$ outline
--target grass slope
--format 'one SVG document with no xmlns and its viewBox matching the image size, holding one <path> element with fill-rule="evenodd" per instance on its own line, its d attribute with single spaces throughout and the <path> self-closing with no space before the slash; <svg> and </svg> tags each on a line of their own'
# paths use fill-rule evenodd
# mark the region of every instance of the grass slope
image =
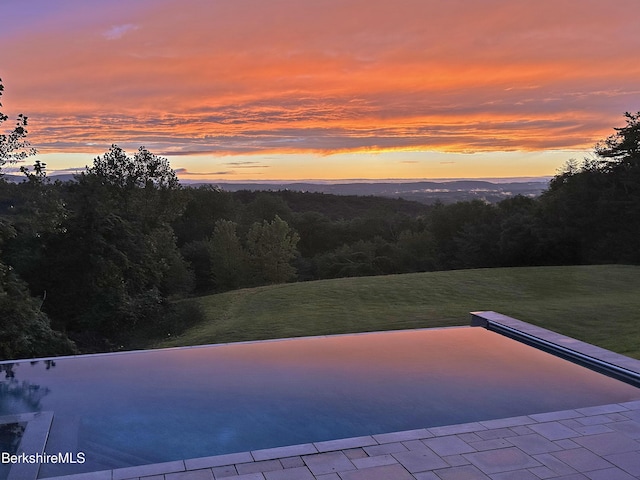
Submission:
<svg viewBox="0 0 640 480">
<path fill-rule="evenodd" d="M 640 359 L 640 266 L 613 265 L 609 266 L 535 267 L 464 270 L 371 277 L 347 278 L 246 289 L 187 300 L 200 303 L 206 313 L 207 321 L 193 327 L 177 338 L 168 339 L 153 347 L 164 347 L 382 330 L 469 325 L 469 311 L 492 310 Z"/>
</svg>

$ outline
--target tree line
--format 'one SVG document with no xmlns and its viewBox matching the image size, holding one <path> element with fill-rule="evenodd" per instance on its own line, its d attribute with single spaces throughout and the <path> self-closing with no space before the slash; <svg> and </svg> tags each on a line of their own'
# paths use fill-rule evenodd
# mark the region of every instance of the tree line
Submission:
<svg viewBox="0 0 640 480">
<path fill-rule="evenodd" d="M 175 334 L 204 317 L 193 302 L 180 301 L 190 296 L 277 283 L 343 277 L 482 267 L 640 262 L 640 113 L 625 115 L 626 125 L 596 146 L 593 157 L 581 163 L 571 161 L 554 178 L 539 198 L 515 197 L 493 204 L 478 201 L 425 205 L 403 200 L 287 191 L 227 192 L 212 186 L 189 188 L 181 186 L 168 161 L 141 147 L 131 155 L 115 145 L 70 182 L 52 182 L 46 176 L 46 166 L 37 160 L 32 167 L 22 166 L 23 182 L 13 183 L 0 179 L 0 358 L 17 358 L 130 348 L 132 341 Z M 20 116 L 10 133 L 0 136 L 0 167 L 7 162 L 24 161 L 33 153 L 26 139 L 27 117 Z M 0 113 L 0 124 L 8 119 Z"/>
</svg>

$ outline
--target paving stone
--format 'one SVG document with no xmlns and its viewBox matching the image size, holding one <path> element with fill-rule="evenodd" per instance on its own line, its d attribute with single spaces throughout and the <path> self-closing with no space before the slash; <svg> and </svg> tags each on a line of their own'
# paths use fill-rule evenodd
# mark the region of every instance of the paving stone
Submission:
<svg viewBox="0 0 640 480">
<path fill-rule="evenodd" d="M 512 429 L 504 427 L 506 428 L 497 428 L 484 431 L 480 431 L 475 433 L 475 434 L 483 439 L 488 440 L 497 438 L 501 438 L 508 437 L 516 435 L 516 434 Z"/>
<path fill-rule="evenodd" d="M 341 480 L 414 480 L 414 477 L 398 464 L 393 465 L 387 465 L 346 472 L 340 474 Z"/>
<path fill-rule="evenodd" d="M 509 438 L 506 440 L 526 453 L 532 455 L 562 450 L 562 448 L 539 434 L 533 434 Z"/>
<path fill-rule="evenodd" d="M 236 464 L 236 468 L 239 474 L 245 474 L 277 470 L 281 470 L 283 468 L 280 462 L 274 459 L 275 460 L 268 460 L 252 462 L 250 463 Z"/>
<path fill-rule="evenodd" d="M 456 436 L 465 442 L 469 443 L 471 442 L 475 442 L 483 440 L 483 438 L 479 436 L 476 432 L 471 432 L 473 433 L 465 433 L 457 434 Z"/>
<path fill-rule="evenodd" d="M 617 433 L 608 433 L 583 437 L 574 439 L 575 442 L 587 448 L 598 455 L 607 455 L 617 453 L 630 452 L 628 451 L 640 450 L 640 443 L 622 434 L 615 432 Z"/>
<path fill-rule="evenodd" d="M 636 400 L 634 401 L 621 403 L 620 406 L 621 406 L 628 409 L 634 410 L 640 410 L 640 400 Z"/>
<path fill-rule="evenodd" d="M 258 472 L 254 473 L 252 473 L 240 475 L 236 477 L 232 477 L 231 476 L 232 480 L 265 480 L 265 478 L 262 473 Z"/>
<path fill-rule="evenodd" d="M 608 414 L 605 416 L 609 418 L 611 422 L 624 421 L 628 420 L 627 419 L 622 413 L 615 413 L 611 414 Z"/>
<path fill-rule="evenodd" d="M 226 465 L 228 466 L 214 467 L 213 466 L 212 471 L 216 480 L 227 477 L 237 476 L 237 472 L 234 465 Z"/>
<path fill-rule="evenodd" d="M 214 476 L 211 469 L 201 469 L 199 470 L 192 470 L 190 471 L 167 474 L 164 476 L 165 480 L 214 480 Z"/>
<path fill-rule="evenodd" d="M 584 448 L 578 448 L 580 449 L 567 450 L 550 453 L 555 457 L 579 472 L 584 472 L 609 468 L 613 465 L 603 458 Z"/>
<path fill-rule="evenodd" d="M 529 417 L 540 423 L 546 422 L 563 420 L 576 418 L 583 417 L 583 415 L 575 410 L 566 410 L 562 411 L 537 414 L 529 415 Z"/>
<path fill-rule="evenodd" d="M 485 473 L 490 474 L 498 473 L 521 469 L 519 470 L 540 466 L 542 465 L 530 456 L 515 447 L 505 449 L 465 454 L 463 456 Z"/>
<path fill-rule="evenodd" d="M 193 459 L 188 459 L 184 462 L 187 470 L 192 470 L 197 469 L 223 466 L 241 463 L 251 462 L 254 460 L 249 452 L 243 452 L 241 453 L 237 453 L 231 454 L 197 458 Z"/>
<path fill-rule="evenodd" d="M 257 450 L 251 452 L 251 454 L 256 461 L 276 459 L 278 458 L 295 456 L 318 453 L 316 448 L 313 444 L 309 443 L 307 444 L 302 444 L 298 445 Z"/>
<path fill-rule="evenodd" d="M 472 465 L 464 465 L 466 466 L 451 467 L 451 468 L 436 470 L 435 472 L 440 479 L 444 480 L 492 480 L 488 476 L 483 473 L 476 467 Z"/>
<path fill-rule="evenodd" d="M 281 458 L 279 460 L 282 465 L 284 469 L 300 467 L 306 466 L 300 456 L 295 456 L 291 457 Z"/>
<path fill-rule="evenodd" d="M 537 476 L 529 470 L 520 470 L 516 471 L 506 472 L 490 475 L 492 480 L 539 480 L 544 477 Z M 535 467 L 538 468 L 545 468 L 543 467 Z"/>
<path fill-rule="evenodd" d="M 441 456 L 475 452 L 476 450 L 468 444 L 456 436 L 448 436 L 422 440 L 422 442 L 437 454 Z"/>
<path fill-rule="evenodd" d="M 514 417 L 502 419 L 498 419 L 480 422 L 483 426 L 489 429 L 494 428 L 514 427 L 519 426 L 528 425 L 536 422 L 529 417 L 525 416 L 521 416 L 519 417 Z"/>
<path fill-rule="evenodd" d="M 363 449 L 369 456 L 373 456 L 400 452 L 409 450 L 401 442 L 397 442 L 395 443 L 388 443 L 380 445 L 367 447 L 363 447 Z"/>
<path fill-rule="evenodd" d="M 47 477 L 47 480 L 112 480 L 112 470 L 105 470 L 103 471 L 99 471 L 86 473 L 76 474 L 61 476 L 51 477 Z M 132 478 L 130 480 L 137 480 L 138 477 Z M 164 478 L 160 479 L 164 480 Z"/>
<path fill-rule="evenodd" d="M 580 445 L 579 445 L 572 440 L 570 439 L 562 439 L 560 440 L 554 441 L 555 444 L 566 450 L 572 450 L 570 449 L 580 448 Z"/>
<path fill-rule="evenodd" d="M 422 441 L 418 440 L 413 440 L 409 441 L 403 442 L 402 443 L 408 450 L 413 451 L 421 451 L 428 450 L 428 448 Z"/>
<path fill-rule="evenodd" d="M 416 450 L 405 452 L 396 453 L 392 455 L 411 473 L 412 473 L 448 467 L 448 464 L 425 446 L 425 450 Z"/>
<path fill-rule="evenodd" d="M 630 474 L 640 478 L 640 452 L 636 451 L 632 452 L 617 453 L 605 456 L 604 458 L 608 461 Z"/>
<path fill-rule="evenodd" d="M 638 422 L 640 422 L 640 410 L 629 410 L 631 411 L 622 412 L 621 414 L 631 420 Z"/>
<path fill-rule="evenodd" d="M 585 474 L 589 479 L 594 480 L 633 480 L 636 478 L 623 471 L 619 469 L 614 467 L 609 469 L 587 472 Z"/>
<path fill-rule="evenodd" d="M 441 480 L 435 473 L 431 472 L 419 472 L 421 473 L 416 473 L 412 476 L 414 476 L 416 480 Z"/>
<path fill-rule="evenodd" d="M 433 435 L 438 436 L 453 435 L 463 433 L 475 432 L 488 429 L 489 428 L 477 422 L 473 423 L 470 423 L 437 427 L 433 427 L 428 429 Z"/>
<path fill-rule="evenodd" d="M 313 443 L 319 452 L 326 452 L 374 445 L 378 443 L 370 436 L 364 436 L 362 437 L 358 437 L 319 442 Z"/>
<path fill-rule="evenodd" d="M 263 474 L 266 480 L 315 480 L 315 478 L 307 467 L 297 467 L 293 468 L 275 471 L 265 472 Z"/>
<path fill-rule="evenodd" d="M 357 469 L 361 469 L 366 468 L 383 465 L 388 465 L 398 463 L 396 459 L 392 455 L 388 454 L 373 456 L 365 458 L 353 459 L 352 462 L 356 467 Z"/>
<path fill-rule="evenodd" d="M 536 433 L 527 426 L 516 426 L 509 429 L 516 435 L 525 435 L 534 433 Z"/>
<path fill-rule="evenodd" d="M 577 422 L 583 425 L 595 425 L 609 423 L 612 421 L 607 415 L 602 414 L 600 415 L 596 415 L 588 416 L 576 419 Z"/>
<path fill-rule="evenodd" d="M 373 438 L 380 444 L 387 443 L 400 442 L 410 440 L 416 440 L 420 439 L 433 437 L 434 435 L 427 430 L 428 429 L 421 429 L 398 432 L 389 433 L 383 434 L 373 435 Z"/>
<path fill-rule="evenodd" d="M 624 434 L 629 437 L 635 439 L 640 439 L 640 423 L 638 422 L 628 420 L 626 421 L 611 423 L 607 425 L 610 429 L 617 431 Z"/>
<path fill-rule="evenodd" d="M 606 405 L 590 407 L 575 409 L 580 413 L 587 416 L 612 413 L 623 412 L 627 411 L 628 409 L 620 405 L 616 404 L 610 404 Z"/>
<path fill-rule="evenodd" d="M 593 435 L 603 433 L 609 433 L 614 431 L 606 425 L 602 424 L 603 425 L 594 425 L 586 426 L 570 427 L 575 431 L 581 435 L 585 436 L 588 435 Z"/>
<path fill-rule="evenodd" d="M 554 480 L 590 480 L 584 475 L 579 473 L 575 473 L 575 474 L 568 475 L 560 477 L 555 478 Z"/>
<path fill-rule="evenodd" d="M 502 438 L 496 438 L 489 440 L 484 440 L 477 442 L 473 442 L 469 443 L 476 451 L 480 451 L 493 450 L 501 448 L 508 447 L 512 446 L 512 443 L 509 442 L 508 439 Z"/>
<path fill-rule="evenodd" d="M 558 422 L 551 422 L 547 423 L 543 423 L 534 425 L 530 425 L 530 429 L 550 440 L 557 440 L 576 437 L 580 436 L 580 434 L 573 430 Z"/>
<path fill-rule="evenodd" d="M 352 462 L 348 459 L 344 453 L 340 452 L 329 452 L 320 454 L 305 456 L 302 457 L 304 462 L 314 475 L 317 475 L 336 472 L 343 472 L 356 469 Z"/>
<path fill-rule="evenodd" d="M 545 466 L 537 467 L 528 469 L 528 472 L 532 474 L 539 479 L 545 480 L 548 479 L 557 477 L 557 473 Z"/>
<path fill-rule="evenodd" d="M 349 449 L 341 451 L 350 459 L 350 460 L 358 458 L 365 458 L 369 455 L 361 448 L 355 448 L 353 449 Z"/>
<path fill-rule="evenodd" d="M 451 455 L 449 456 L 442 456 L 441 458 L 450 466 L 456 466 L 469 465 L 470 463 L 468 460 L 461 455 Z"/>
<path fill-rule="evenodd" d="M 182 461 L 176 461 L 172 462 L 166 462 L 162 463 L 129 467 L 117 469 L 112 471 L 112 480 L 120 480 L 134 477 L 147 476 L 185 471 L 185 463 Z"/>
<path fill-rule="evenodd" d="M 571 467 L 557 458 L 550 454 L 541 454 L 539 455 L 535 455 L 532 457 L 538 461 L 546 467 L 553 471 L 556 475 L 554 476 L 568 475 L 572 474 L 577 473 L 576 470 Z"/>
<path fill-rule="evenodd" d="M 331 474 L 318 475 L 316 476 L 316 480 L 341 480 L 338 474 L 334 473 L 329 473 Z"/>
</svg>

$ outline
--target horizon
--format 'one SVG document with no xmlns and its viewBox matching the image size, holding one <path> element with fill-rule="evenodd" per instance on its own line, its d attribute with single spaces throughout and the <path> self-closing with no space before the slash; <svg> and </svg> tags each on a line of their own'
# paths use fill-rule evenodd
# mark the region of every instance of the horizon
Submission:
<svg viewBox="0 0 640 480">
<path fill-rule="evenodd" d="M 39 152 L 37 157 L 52 174 L 79 171 L 116 143 L 132 155 L 140 145 L 169 160 L 182 179 L 225 182 L 369 179 L 400 179 L 500 178 L 553 176 L 567 161 L 590 156 L 595 144 L 612 134 L 623 122 L 622 113 L 640 111 L 639 66 L 629 62 L 640 48 L 636 22 L 640 9 L 638 0 L 590 0 L 577 10 L 572 0 L 545 0 L 524 4 L 498 0 L 463 5 L 435 0 L 400 0 L 394 3 L 358 0 L 316 2 L 240 0 L 222 3 L 199 0 L 133 0 L 125 7 L 115 1 L 35 0 L 26 4 L 12 3 L 5 6 L 0 22 L 0 76 L 5 87 L 1 108 L 12 120 L 19 112 L 29 116 L 29 141 Z"/>
</svg>

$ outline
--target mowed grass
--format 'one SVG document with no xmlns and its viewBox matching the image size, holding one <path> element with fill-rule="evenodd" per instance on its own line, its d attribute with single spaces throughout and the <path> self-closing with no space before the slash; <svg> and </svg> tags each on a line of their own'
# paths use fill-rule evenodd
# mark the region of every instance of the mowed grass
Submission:
<svg viewBox="0 0 640 480">
<path fill-rule="evenodd" d="M 540 267 L 479 269 L 328 280 L 246 289 L 186 300 L 199 303 L 206 314 L 206 321 L 191 328 L 178 337 L 165 340 L 152 347 L 165 347 L 371 331 L 468 325 L 471 311 L 493 310 L 635 358 L 640 358 L 640 266 L 609 265 L 602 266 Z"/>
</svg>

